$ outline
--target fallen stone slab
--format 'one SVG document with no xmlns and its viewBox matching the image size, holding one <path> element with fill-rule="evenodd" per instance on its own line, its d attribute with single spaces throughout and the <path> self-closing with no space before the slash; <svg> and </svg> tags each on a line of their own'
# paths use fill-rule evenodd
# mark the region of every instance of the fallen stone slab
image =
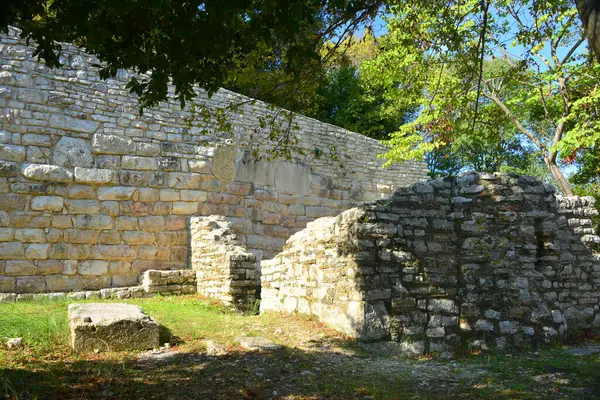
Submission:
<svg viewBox="0 0 600 400">
<path fill-rule="evenodd" d="M 283 347 L 274 343 L 263 337 L 240 337 L 235 340 L 240 344 L 240 346 L 248 350 L 277 350 Z"/>
<path fill-rule="evenodd" d="M 139 306 L 119 303 L 88 303 L 86 304 L 70 304 L 68 309 L 72 348 L 79 352 L 102 351 L 112 351 L 145 350 L 159 347 L 159 323 L 145 314 Z"/>
</svg>

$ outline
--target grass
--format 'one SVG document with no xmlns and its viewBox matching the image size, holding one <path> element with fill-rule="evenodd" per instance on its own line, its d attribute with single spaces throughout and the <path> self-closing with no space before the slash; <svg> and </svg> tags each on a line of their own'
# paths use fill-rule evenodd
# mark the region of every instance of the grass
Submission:
<svg viewBox="0 0 600 400">
<path fill-rule="evenodd" d="M 165 360 L 140 358 L 139 354 L 123 352 L 119 353 L 77 354 L 70 350 L 66 310 L 71 301 L 42 301 L 0 304 L 0 339 L 24 337 L 24 349 L 8 351 L 0 346 L 0 399 L 110 399 L 133 398 L 182 399 L 191 398 L 214 399 L 258 399 L 267 398 L 309 400 L 316 399 L 429 399 L 446 398 L 527 399 L 600 398 L 600 356 L 585 357 L 565 356 L 561 347 L 550 347 L 509 353 L 501 352 L 473 355 L 451 361 L 396 359 L 366 354 L 352 341 L 310 318 L 285 314 L 242 315 L 194 295 L 126 300 L 142 307 L 144 311 L 169 329 L 174 346 L 172 356 Z M 247 352 L 236 345 L 235 338 L 242 335 L 265 337 L 284 346 L 281 350 L 266 352 Z M 210 358 L 204 351 L 204 339 L 211 339 L 227 347 L 228 355 Z"/>
</svg>

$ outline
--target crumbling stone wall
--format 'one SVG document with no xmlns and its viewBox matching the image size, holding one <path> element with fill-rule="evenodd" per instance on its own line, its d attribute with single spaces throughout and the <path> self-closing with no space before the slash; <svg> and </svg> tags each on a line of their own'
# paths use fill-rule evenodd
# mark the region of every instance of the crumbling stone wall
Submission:
<svg viewBox="0 0 600 400">
<path fill-rule="evenodd" d="M 232 304 L 240 308 L 252 306 L 255 302 L 260 279 L 255 256 L 240 245 L 236 235 L 231 228 L 231 223 L 222 216 L 209 216 L 205 217 L 192 217 L 190 222 L 191 238 L 191 261 L 192 269 L 196 271 L 197 293 L 209 297 L 217 298 L 227 304 Z"/>
<path fill-rule="evenodd" d="M 182 111 L 174 100 L 139 114 L 137 100 L 124 87 L 131 73 L 121 70 L 116 78 L 102 81 L 92 64 L 99 62 L 75 46 L 63 44 L 62 69 L 49 69 L 32 56 L 32 51 L 12 28 L 8 35 L 0 35 L 0 293 L 57 292 L 137 285 L 141 273 L 149 269 L 167 270 L 189 268 L 188 216 L 222 215 L 230 218 L 242 244 L 260 260 L 278 253 L 289 236 L 315 218 L 338 213 L 366 200 L 376 199 L 398 187 L 426 178 L 426 167 L 419 161 L 383 170 L 376 156 L 385 149 L 373 139 L 301 116 L 294 117 L 298 143 L 292 147 L 292 160 L 270 162 L 253 159 L 251 149 L 272 147 L 258 121 L 273 112 L 268 106 L 222 89 L 210 99 L 202 92 L 194 104 Z M 233 127 L 231 133 L 220 132 L 198 115 L 202 112 L 233 103 L 242 105 L 226 116 Z"/>
<path fill-rule="evenodd" d="M 307 229 L 292 236 L 281 253 L 263 265 L 261 310 L 295 311 L 313 315 L 348 334 L 366 340 L 392 340 L 399 350 L 408 354 L 445 353 L 463 346 L 480 347 L 502 347 L 561 340 L 570 329 L 600 327 L 600 255 L 593 249 L 600 243 L 591 226 L 591 217 L 597 214 L 592 198 L 558 197 L 553 188 L 530 177 L 505 174 L 469 173 L 458 177 L 433 180 L 396 191 L 390 199 L 376 201 L 342 213 L 336 217 L 323 218 L 309 224 Z"/>
</svg>

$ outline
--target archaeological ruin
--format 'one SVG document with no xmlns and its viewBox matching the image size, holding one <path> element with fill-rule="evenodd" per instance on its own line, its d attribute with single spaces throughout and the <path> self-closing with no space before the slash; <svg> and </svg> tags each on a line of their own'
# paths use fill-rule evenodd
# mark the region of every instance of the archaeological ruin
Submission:
<svg viewBox="0 0 600 400">
<path fill-rule="evenodd" d="M 600 239 L 593 230 L 591 218 L 598 213 L 591 198 L 559 197 L 553 188 L 530 177 L 507 174 L 474 173 L 428 181 L 425 163 L 414 161 L 384 169 L 377 155 L 386 150 L 378 141 L 296 114 L 290 159 L 266 160 L 255 153 L 257 142 L 264 151 L 272 147 L 262 121 L 274 114 L 272 107 L 222 89 L 210 98 L 201 92 L 193 105 L 181 110 L 177 102 L 164 103 L 139 115 L 137 99 L 123 88 L 131 73 L 121 70 L 115 79 L 100 80 L 94 58 L 75 46 L 63 44 L 62 69 L 49 69 L 32 56 L 32 51 L 14 29 L 0 38 L 0 302 L 46 297 L 93 298 L 132 298 L 152 295 L 197 293 L 246 309 L 260 299 L 260 311 L 294 312 L 312 315 L 348 335 L 369 342 L 384 342 L 389 350 L 411 355 L 452 353 L 463 348 L 512 347 L 531 343 L 560 341 L 575 329 L 600 329 Z M 231 130 L 221 132 L 212 121 L 199 117 L 203 110 L 222 109 L 233 103 L 239 105 L 226 111 Z"/>
</svg>

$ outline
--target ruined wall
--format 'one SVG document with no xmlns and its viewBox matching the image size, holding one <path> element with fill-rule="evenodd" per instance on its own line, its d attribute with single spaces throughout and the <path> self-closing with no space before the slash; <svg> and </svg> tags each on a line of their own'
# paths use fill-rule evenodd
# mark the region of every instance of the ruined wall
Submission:
<svg viewBox="0 0 600 400">
<path fill-rule="evenodd" d="M 257 298 L 257 289 L 260 284 L 260 279 L 256 264 L 256 257 L 241 246 L 228 221 L 222 216 L 209 216 L 205 217 L 192 217 L 190 221 L 191 249 L 191 267 L 196 273 L 197 293 L 207 297 L 217 298 L 227 304 L 232 304 L 240 308 L 252 306 Z"/>
<path fill-rule="evenodd" d="M 0 292 L 55 292 L 135 285 L 144 270 L 189 268 L 187 217 L 197 215 L 221 215 L 229 217 L 243 244 L 260 259 L 270 257 L 280 250 L 289 236 L 317 217 L 336 214 L 363 201 L 379 198 L 393 189 L 426 178 L 424 163 L 413 162 L 383 170 L 376 156 L 385 150 L 378 142 L 348 131 L 301 116 L 294 117 L 298 144 L 293 146 L 292 160 L 267 162 L 254 160 L 251 150 L 258 145 L 265 149 L 270 146 L 259 120 L 273 112 L 267 105 L 224 90 L 209 98 L 202 92 L 193 106 L 181 110 L 177 102 L 163 103 L 139 116 L 137 100 L 123 88 L 131 73 L 121 70 L 116 78 L 102 81 L 92 64 L 98 61 L 73 45 L 63 44 L 62 69 L 50 70 L 31 56 L 33 51 L 12 29 L 10 34 L 0 36 Z M 224 107 L 233 102 L 241 106 L 225 115 L 232 126 L 231 133 L 220 132 L 198 115 L 203 111 Z"/>
<path fill-rule="evenodd" d="M 283 252 L 263 265 L 261 309 L 312 314 L 350 335 L 367 340 L 393 340 L 401 351 L 412 354 L 443 353 L 463 346 L 480 347 L 506 347 L 541 341 L 561 340 L 569 329 L 600 327 L 600 254 L 594 251 L 600 240 L 593 232 L 590 218 L 598 213 L 592 198 L 556 197 L 553 188 L 530 177 L 504 174 L 467 173 L 456 178 L 438 179 L 398 190 L 390 199 L 373 202 L 345 212 L 336 217 L 319 219 L 289 239 Z"/>
</svg>

